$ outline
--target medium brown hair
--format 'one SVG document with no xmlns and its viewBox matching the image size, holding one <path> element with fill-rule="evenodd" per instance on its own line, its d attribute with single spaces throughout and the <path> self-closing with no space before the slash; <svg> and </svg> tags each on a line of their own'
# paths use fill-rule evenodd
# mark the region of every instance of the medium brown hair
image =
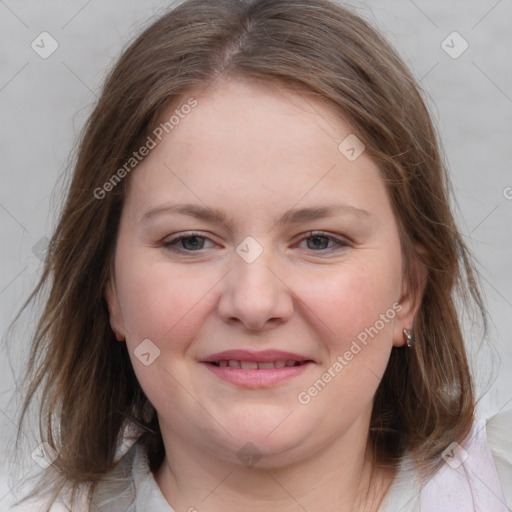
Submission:
<svg viewBox="0 0 512 512">
<path fill-rule="evenodd" d="M 191 91 L 225 76 L 287 86 L 325 101 L 348 122 L 380 169 L 400 229 L 406 279 L 411 290 L 419 289 L 417 268 L 425 266 L 427 276 L 421 304 L 414 325 L 415 349 L 394 348 L 374 402 L 369 438 L 378 464 L 394 464 L 408 451 L 422 468 L 436 467 L 447 444 L 465 438 L 473 422 L 474 400 L 456 300 L 475 305 L 486 316 L 469 255 L 450 210 L 449 185 L 433 124 L 414 78 L 388 43 L 362 18 L 329 0 L 187 0 L 153 23 L 122 55 L 105 83 L 102 94 L 85 127 L 80 143 L 67 199 L 49 247 L 42 277 L 27 303 L 48 287 L 49 292 L 33 341 L 27 373 L 28 388 L 19 427 L 36 393 L 41 392 L 40 427 L 41 435 L 60 455 L 45 473 L 39 490 L 50 488 L 55 496 L 68 487 L 75 490 L 79 484 L 98 482 L 113 467 L 116 444 L 127 419 L 144 428 L 143 438 L 152 470 L 162 463 L 164 448 L 155 410 L 149 403 L 136 379 L 125 344 L 117 342 L 110 326 L 104 290 L 112 275 L 112 265 L 118 228 L 129 176 L 98 200 L 94 195 L 143 144 L 167 105 Z"/>
</svg>

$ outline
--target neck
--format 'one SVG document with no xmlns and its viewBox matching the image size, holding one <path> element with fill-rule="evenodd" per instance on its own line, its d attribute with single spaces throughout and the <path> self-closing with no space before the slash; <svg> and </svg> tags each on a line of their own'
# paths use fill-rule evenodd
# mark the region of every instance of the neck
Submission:
<svg viewBox="0 0 512 512">
<path fill-rule="evenodd" d="M 364 442 L 356 447 L 352 442 L 350 432 L 299 461 L 289 459 L 278 464 L 263 463 L 264 458 L 251 467 L 205 453 L 204 448 L 190 445 L 174 432 L 163 438 L 167 456 L 154 476 L 165 498 L 176 511 L 227 512 L 249 509 L 255 512 L 274 510 L 285 512 L 301 510 L 322 510 L 326 512 L 376 512 L 394 477 L 394 471 L 374 468 Z"/>
</svg>

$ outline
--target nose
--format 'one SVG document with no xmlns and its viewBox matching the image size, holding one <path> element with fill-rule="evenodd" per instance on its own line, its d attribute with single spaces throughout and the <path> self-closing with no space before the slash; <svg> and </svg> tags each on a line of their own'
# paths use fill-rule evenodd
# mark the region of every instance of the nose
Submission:
<svg viewBox="0 0 512 512">
<path fill-rule="evenodd" d="M 289 320 L 294 310 L 293 294 L 289 283 L 286 282 L 286 277 L 277 264 L 277 259 L 269 250 L 265 250 L 256 260 L 249 263 L 237 254 L 233 255 L 233 269 L 227 275 L 223 281 L 223 287 L 218 306 L 218 312 L 223 321 L 232 324 L 238 324 L 251 331 L 259 331 L 273 328 Z"/>
</svg>

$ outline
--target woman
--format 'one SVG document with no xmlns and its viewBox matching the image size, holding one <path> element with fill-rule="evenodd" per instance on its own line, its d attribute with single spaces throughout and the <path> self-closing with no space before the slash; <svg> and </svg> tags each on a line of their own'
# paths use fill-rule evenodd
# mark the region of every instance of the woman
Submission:
<svg viewBox="0 0 512 512">
<path fill-rule="evenodd" d="M 84 132 L 67 201 L 51 242 L 44 273 L 34 296 L 50 284 L 50 293 L 34 341 L 28 374 L 31 383 L 24 409 L 42 389 L 41 433 L 49 464 L 33 494 L 49 504 L 65 503 L 73 510 L 135 511 L 298 510 L 374 511 L 419 510 L 506 510 L 506 472 L 511 470 L 512 449 L 503 436 L 507 417 L 495 418 L 488 428 L 474 419 L 474 400 L 456 300 L 483 308 L 471 260 L 450 211 L 447 180 L 432 123 L 412 76 L 388 44 L 360 18 L 328 0 L 219 1 L 187 0 L 153 24 L 124 53 L 113 70 Z"/>
</svg>

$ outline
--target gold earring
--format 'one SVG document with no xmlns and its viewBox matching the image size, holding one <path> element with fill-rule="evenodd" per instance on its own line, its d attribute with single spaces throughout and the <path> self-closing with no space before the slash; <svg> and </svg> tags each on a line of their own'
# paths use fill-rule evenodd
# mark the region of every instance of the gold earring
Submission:
<svg viewBox="0 0 512 512">
<path fill-rule="evenodd" d="M 412 348 L 413 344 L 413 337 L 412 330 L 404 329 L 403 330 L 404 338 L 406 342 L 406 344 L 408 348 Z"/>
</svg>

